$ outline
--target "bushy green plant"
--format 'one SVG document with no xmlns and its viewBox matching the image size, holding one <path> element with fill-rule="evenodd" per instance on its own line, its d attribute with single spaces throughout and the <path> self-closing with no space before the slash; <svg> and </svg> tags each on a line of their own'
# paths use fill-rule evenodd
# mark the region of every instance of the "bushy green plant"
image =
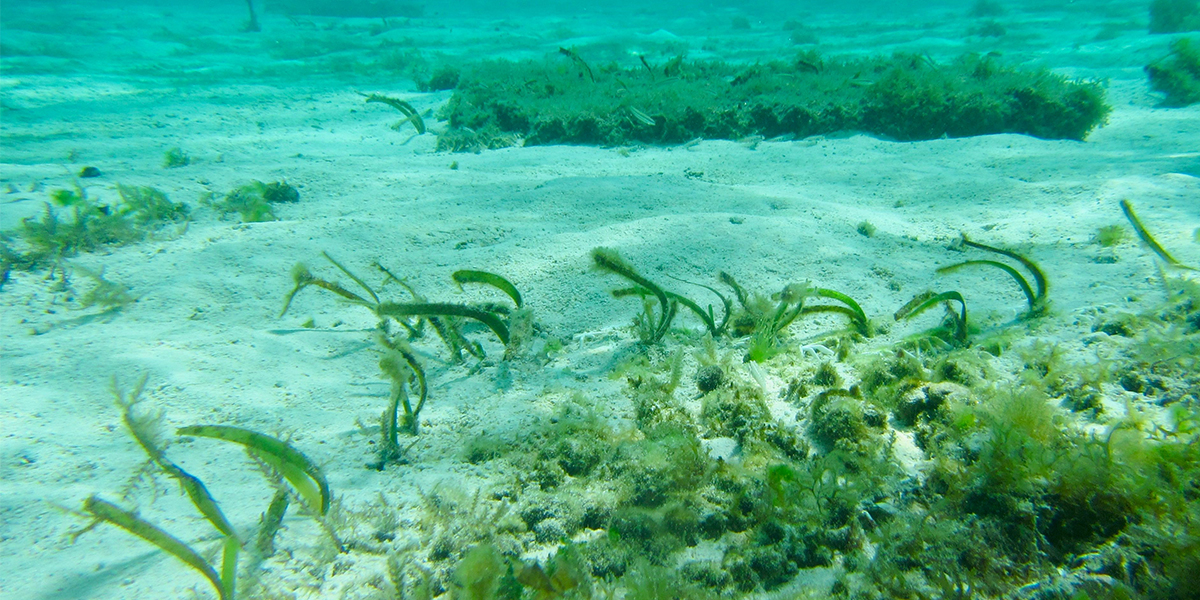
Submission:
<svg viewBox="0 0 1200 600">
<path fill-rule="evenodd" d="M 878 80 L 868 88 L 863 101 L 861 123 L 864 129 L 904 140 L 932 139 L 944 136 L 962 137 L 995 133 L 1021 133 L 1045 139 L 1085 139 L 1090 131 L 1103 123 L 1111 109 L 1104 101 L 1099 83 L 1072 81 L 1045 71 L 1032 73 L 1001 65 L 990 57 L 964 56 L 949 67 L 937 67 L 921 57 L 909 56 L 878 72 Z"/>
<path fill-rule="evenodd" d="M 274 205 L 281 203 L 293 203 L 299 201 L 299 192 L 292 186 L 284 182 L 276 182 L 266 183 L 254 180 L 229 192 L 219 201 L 209 200 L 205 202 L 223 216 L 232 213 L 237 213 L 243 222 L 251 223 L 276 220 L 278 218 L 274 212 Z"/>
<path fill-rule="evenodd" d="M 73 270 L 84 275 L 93 281 L 92 288 L 80 296 L 79 301 L 80 307 L 85 309 L 95 307 L 100 308 L 103 314 L 117 311 L 137 300 L 136 296 L 130 293 L 128 286 L 104 278 L 104 268 L 94 271 L 75 265 Z"/>
<path fill-rule="evenodd" d="M 800 316 L 830 312 L 846 315 L 849 319 L 856 335 L 871 336 L 871 325 L 859 304 L 845 294 L 829 289 L 814 287 L 809 284 L 788 284 L 778 293 L 769 298 L 758 294 L 751 295 L 744 290 L 731 275 L 723 271 L 718 274 L 719 280 L 733 290 L 741 308 L 729 321 L 729 333 L 736 337 L 750 337 L 746 355 L 752 362 L 764 362 L 782 350 L 779 343 L 781 334 Z M 809 302 L 821 298 L 835 300 L 840 304 L 817 304 Z"/>
<path fill-rule="evenodd" d="M 1127 235 L 1127 230 L 1121 225 L 1114 224 L 1100 227 L 1094 237 L 1094 242 L 1100 246 L 1106 248 L 1110 248 L 1118 245 L 1126 239 Z"/>
<path fill-rule="evenodd" d="M 458 84 L 460 77 L 460 72 L 458 68 L 448 65 L 440 65 L 431 72 L 427 78 L 417 80 L 417 84 L 420 91 L 425 92 L 432 92 L 450 90 L 454 89 Z"/>
<path fill-rule="evenodd" d="M 1063 443 L 1062 433 L 1055 421 L 1055 415 L 1045 395 L 1035 388 L 1021 387 L 1009 390 L 998 390 L 986 403 L 988 408 L 979 413 L 987 431 L 980 450 L 979 465 L 975 471 L 980 489 L 1010 494 L 1027 494 L 1036 491 L 1033 487 L 1047 475 L 1056 458 L 1054 450 Z"/>
<path fill-rule="evenodd" d="M 52 260 L 58 260 L 83 252 L 94 251 L 106 245 L 120 245 L 137 239 L 138 235 L 130 223 L 120 212 L 89 197 L 83 189 L 78 187 L 74 190 L 57 190 L 51 193 L 51 202 L 47 204 L 41 220 L 29 218 L 24 220 L 18 234 L 30 248 L 32 256 Z M 56 207 L 68 209 L 70 220 L 60 220 Z"/>
<path fill-rule="evenodd" d="M 190 207 L 183 202 L 173 202 L 161 191 L 149 186 L 129 186 L 118 184 L 117 188 L 121 201 L 118 206 L 119 211 L 133 220 L 135 224 L 141 227 L 158 227 L 165 223 L 180 222 L 186 221 L 190 214 Z"/>
<path fill-rule="evenodd" d="M 121 200 L 111 204 L 102 203 L 77 186 L 74 190 L 54 190 L 40 218 L 25 218 L 17 229 L 4 233 L 0 261 L 0 268 L 5 273 L 12 269 L 33 270 L 49 266 L 60 267 L 64 260 L 84 252 L 93 252 L 108 246 L 118 246 L 139 241 L 167 224 L 186 220 L 189 208 L 181 203 L 173 203 L 162 192 L 150 187 L 117 186 Z M 69 218 L 61 217 L 65 211 Z"/>
<path fill-rule="evenodd" d="M 177 168 L 187 166 L 191 163 L 191 159 L 189 155 L 179 147 L 173 147 L 164 152 L 163 167 L 168 169 L 173 168 Z"/>
<path fill-rule="evenodd" d="M 869 431 L 864 418 L 864 409 L 862 400 L 843 390 L 834 390 L 823 392 L 810 406 L 809 435 L 818 444 L 826 449 L 832 449 L 838 447 L 852 447 L 867 438 Z"/>
<path fill-rule="evenodd" d="M 1183 37 L 1171 42 L 1169 54 L 1149 64 L 1144 69 L 1149 79 L 1150 85 L 1154 90 L 1165 94 L 1163 105 L 1170 107 L 1181 107 L 1200 102 L 1200 50 L 1195 39 Z"/>
</svg>

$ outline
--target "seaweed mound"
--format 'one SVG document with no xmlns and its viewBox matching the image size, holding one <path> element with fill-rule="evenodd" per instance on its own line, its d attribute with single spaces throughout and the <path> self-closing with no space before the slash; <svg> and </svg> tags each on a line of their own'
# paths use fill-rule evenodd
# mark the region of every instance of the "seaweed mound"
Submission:
<svg viewBox="0 0 1200 600">
<path fill-rule="evenodd" d="M 1195 43 L 1195 39 L 1181 38 L 1172 42 L 1170 54 L 1144 67 L 1151 86 L 1155 91 L 1165 94 L 1163 105 L 1169 107 L 1181 107 L 1200 102 L 1200 48 Z"/>
<path fill-rule="evenodd" d="M 1099 82 L 1074 80 L 1044 70 L 1004 66 L 989 56 L 966 55 L 948 64 L 937 64 L 923 56 L 902 55 L 886 58 L 825 58 L 814 52 L 801 53 L 796 59 L 744 65 L 715 61 L 686 61 L 679 57 L 663 65 L 626 68 L 613 64 L 591 68 L 576 52 L 562 48 L 564 57 L 543 61 L 491 61 L 463 70 L 453 97 L 440 115 L 451 124 L 439 144 L 446 150 L 467 150 L 508 145 L 519 139 L 528 145 L 557 144 L 616 145 L 639 143 L 672 145 L 696 139 L 739 139 L 752 136 L 800 138 L 846 130 L 860 130 L 904 141 L 1005 133 L 1024 134 L 1047 139 L 1083 140 L 1110 113 Z"/>
</svg>

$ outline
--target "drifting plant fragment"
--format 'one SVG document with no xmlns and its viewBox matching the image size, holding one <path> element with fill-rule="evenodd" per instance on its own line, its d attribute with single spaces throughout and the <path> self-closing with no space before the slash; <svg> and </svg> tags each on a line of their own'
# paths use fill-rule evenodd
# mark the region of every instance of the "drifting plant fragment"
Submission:
<svg viewBox="0 0 1200 600">
<path fill-rule="evenodd" d="M 374 102 L 387 104 L 401 112 L 405 117 L 405 121 L 411 123 L 419 135 L 426 133 L 426 126 L 418 111 L 410 104 L 403 100 L 379 94 L 360 94 L 366 97 L 365 102 L 370 103 Z"/>
<path fill-rule="evenodd" d="M 303 454 L 286 442 L 270 436 L 239 427 L 220 425 L 198 425 L 178 428 L 175 433 L 182 436 L 205 437 L 227 441 L 245 446 L 251 456 L 276 469 L 295 489 L 306 504 L 319 515 L 324 515 L 329 509 L 331 498 L 329 486 L 320 468 Z"/>
<path fill-rule="evenodd" d="M 1023 256 L 1011 251 L 986 245 L 971 241 L 964 233 L 961 242 L 966 246 L 999 254 L 1015 260 L 1031 273 L 1034 279 L 1036 290 L 1021 273 L 1011 266 L 1002 262 L 991 260 L 970 260 L 942 267 L 936 270 L 938 275 L 954 272 L 962 268 L 970 266 L 988 266 L 998 268 L 1009 274 L 1023 291 L 1028 303 L 1028 309 L 1025 314 L 1031 316 L 1038 315 L 1045 311 L 1046 307 L 1047 280 L 1043 272 L 1034 262 Z"/>
<path fill-rule="evenodd" d="M 940 303 L 946 303 L 947 312 L 953 321 L 954 327 L 954 339 L 961 344 L 966 342 L 967 336 L 967 312 L 965 301 L 960 293 L 956 291 L 938 293 L 927 291 L 916 296 L 894 313 L 895 321 L 907 320 L 917 316 L 936 305 Z M 951 300 L 959 303 L 961 307 L 961 312 L 955 312 L 950 305 Z"/>
<path fill-rule="evenodd" d="M 102 521 L 118 527 L 154 545 L 202 574 L 213 586 L 222 600 L 232 600 L 232 585 L 227 585 L 213 567 L 198 553 L 188 545 L 160 528 L 139 517 L 136 513 L 122 508 L 93 494 L 84 502 L 83 511 L 94 519 L 93 524 L 73 535 L 77 536 Z"/>
<path fill-rule="evenodd" d="M 569 58 L 585 72 L 592 83 L 596 81 L 593 71 L 587 63 L 572 49 L 570 49 L 563 47 L 558 48 L 559 53 Z"/>
<path fill-rule="evenodd" d="M 1137 216 L 1129 200 L 1125 199 L 1120 201 L 1120 206 L 1126 217 L 1134 228 L 1139 238 L 1160 258 L 1170 266 L 1175 268 L 1192 271 L 1200 270 L 1196 268 L 1181 263 L 1167 252 L 1148 231 Z"/>
<path fill-rule="evenodd" d="M 202 574 L 216 589 L 221 600 L 235 600 L 238 560 L 243 542 L 201 480 L 187 472 L 166 457 L 161 431 L 162 412 L 145 413 L 137 409 L 148 378 L 144 375 L 128 395 L 119 388 L 114 377 L 112 390 L 128 431 L 158 470 L 177 481 L 197 511 L 220 533 L 223 540 L 220 572 L 189 545 L 131 511 L 93 495 L 85 500 L 82 512 L 93 521 L 72 535 L 73 539 L 103 522 L 114 525 L 156 546 Z M 178 434 L 223 439 L 244 445 L 251 456 L 271 468 L 289 482 L 302 500 L 318 515 L 324 515 L 329 508 L 330 496 L 329 488 L 320 469 L 289 444 L 273 437 L 237 427 L 212 425 L 178 428 Z M 288 493 L 281 486 L 261 522 L 254 548 L 256 561 L 270 554 L 275 536 L 288 506 Z"/>
</svg>

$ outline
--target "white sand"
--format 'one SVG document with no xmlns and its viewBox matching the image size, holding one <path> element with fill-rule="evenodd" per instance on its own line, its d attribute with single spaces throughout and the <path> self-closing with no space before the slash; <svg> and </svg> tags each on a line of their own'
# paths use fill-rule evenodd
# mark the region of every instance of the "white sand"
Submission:
<svg viewBox="0 0 1200 600">
<path fill-rule="evenodd" d="M 605 377 L 613 361 L 629 349 L 635 303 L 606 295 L 620 281 L 588 270 L 588 249 L 611 245 L 650 276 L 670 275 L 710 283 L 720 268 L 764 293 L 804 279 L 855 296 L 873 318 L 883 318 L 926 287 L 963 289 L 975 316 L 1014 317 L 1023 301 L 1007 279 L 970 270 L 934 281 L 933 269 L 962 257 L 946 248 L 960 235 L 1026 252 L 1049 272 L 1055 314 L 1038 335 L 1072 344 L 1079 312 L 1101 304 L 1137 311 L 1163 299 L 1150 255 L 1132 241 L 1116 247 L 1113 265 L 1095 262 L 1103 251 L 1089 241 L 1100 226 L 1124 223 L 1117 201 L 1129 197 L 1160 242 L 1185 262 L 1200 263 L 1193 232 L 1200 223 L 1200 108 L 1158 109 L 1139 67 L 1163 52 L 1169 37 L 1144 35 L 1144 3 L 1094 4 L 1095 12 L 1016 11 L 998 19 L 1011 29 L 1006 39 L 961 37 L 973 23 L 958 7 L 866 24 L 863 15 L 808 15 L 827 52 L 928 51 L 937 58 L 996 48 L 1011 60 L 1047 65 L 1073 76 L 1109 78 L 1110 122 L 1081 143 L 1006 135 L 900 144 L 860 135 L 747 145 L 714 141 L 687 148 L 530 147 L 456 155 L 434 153 L 435 137 L 388 129 L 399 115 L 379 104 L 365 105 L 356 90 L 393 94 L 435 111 L 449 94 L 419 94 L 404 80 L 344 83 L 316 73 L 284 80 L 236 76 L 244 65 L 303 73 L 307 57 L 263 54 L 261 39 L 286 39 L 300 31 L 282 15 L 265 15 L 263 34 L 237 33 L 242 7 L 129 15 L 85 4 L 72 5 L 68 23 L 46 28 L 51 13 L 25 5 L 5 6 L 1 184 L 17 190 L 0 196 L 0 225 L 7 229 L 39 211 L 48 190 L 70 188 L 80 167 L 94 164 L 105 176 L 80 182 L 97 198 L 115 199 L 115 183 L 153 186 L 192 206 L 203 191 L 221 194 L 252 179 L 289 181 L 301 190 L 300 204 L 279 208 L 280 221 L 240 225 L 199 209 L 186 233 L 71 260 L 130 287 L 140 300 L 114 315 L 94 319 L 36 273 L 15 273 L 0 294 L 0 595 L 7 599 L 187 597 L 190 587 L 212 596 L 199 576 L 123 532 L 104 526 L 71 544 L 65 534 L 83 521 L 61 511 L 95 492 L 113 500 L 145 458 L 123 430 L 107 386 L 115 374 L 125 386 L 149 372 L 148 403 L 165 411 L 167 424 L 228 423 L 286 436 L 325 467 L 339 503 L 361 509 L 385 499 L 413 519 L 423 490 L 445 480 L 469 490 L 500 480 L 503 474 L 461 460 L 463 440 L 479 432 L 520 432 L 577 389 L 608 407 L 613 420 L 629 417 L 621 382 Z M 572 342 L 550 365 L 516 364 L 511 389 L 497 390 L 495 365 L 474 374 L 430 361 L 431 398 L 411 464 L 371 472 L 373 436 L 359 432 L 355 419 L 373 423 L 387 398 L 369 336 L 374 317 L 319 290 L 304 291 L 284 318 L 277 318 L 296 261 L 332 278 L 323 250 L 378 284 L 368 264 L 378 259 L 433 298 L 464 300 L 485 297 L 479 288 L 459 297 L 448 277 L 457 268 L 480 268 L 504 274 L 520 288 L 548 333 L 566 340 L 615 327 L 619 332 Z M 676 18 L 628 13 L 571 18 L 433 15 L 377 37 L 369 35 L 370 20 L 310 19 L 322 44 L 345 43 L 341 56 L 362 58 L 379 44 L 472 55 L 541 56 L 560 46 L 610 38 L 616 48 L 667 42 L 690 46 L 693 55 L 745 59 L 792 52 L 774 17 L 756 18 L 750 31 L 732 31 L 727 11 Z M 204 480 L 238 527 L 251 527 L 272 492 L 236 449 L 199 439 L 171 447 L 171 457 Z M 377 557 L 341 557 L 339 574 L 276 571 L 308 597 L 366 597 L 370 589 L 352 586 L 383 572 Z M 188 540 L 204 535 L 205 526 L 168 481 L 156 501 L 140 493 L 142 514 Z M 291 516 L 282 544 L 301 549 L 320 536 L 303 517 Z M 191 166 L 163 170 L 162 152 L 178 145 L 191 155 Z M 929 326 L 930 319 L 898 326 L 863 352 Z M 1127 24 L 1113 40 L 1092 41 L 1107 23 Z M 795 330 L 799 338 L 822 332 L 831 320 Z M 855 232 L 862 220 L 879 228 L 871 239 Z M 174 77 L 204 79 L 202 84 L 176 85 Z M 87 291 L 86 277 L 76 276 L 75 292 Z M 445 356 L 431 340 L 421 349 Z"/>
</svg>

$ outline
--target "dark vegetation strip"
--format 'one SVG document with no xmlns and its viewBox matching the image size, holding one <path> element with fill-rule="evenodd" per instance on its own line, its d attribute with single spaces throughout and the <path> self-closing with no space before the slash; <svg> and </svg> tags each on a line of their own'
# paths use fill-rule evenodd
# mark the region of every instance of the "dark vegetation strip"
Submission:
<svg viewBox="0 0 1200 600">
<path fill-rule="evenodd" d="M 808 52 L 791 59 L 745 65 L 716 61 L 686 61 L 679 57 L 660 65 L 622 67 L 615 64 L 592 65 L 584 71 L 585 59 L 575 52 L 539 61 L 489 61 L 462 69 L 453 96 L 440 115 L 451 125 L 438 144 L 445 150 L 468 150 L 509 145 L 520 139 L 525 144 L 582 144 L 612 146 L 631 143 L 680 144 L 695 139 L 739 139 L 751 136 L 799 138 L 856 129 L 904 141 L 1005 133 L 1025 134 L 1041 138 L 1083 140 L 1110 113 L 1100 82 L 1070 79 L 1045 69 L 1010 67 L 990 56 L 966 55 L 945 65 L 921 55 L 897 55 L 892 57 L 834 58 Z"/>
</svg>

